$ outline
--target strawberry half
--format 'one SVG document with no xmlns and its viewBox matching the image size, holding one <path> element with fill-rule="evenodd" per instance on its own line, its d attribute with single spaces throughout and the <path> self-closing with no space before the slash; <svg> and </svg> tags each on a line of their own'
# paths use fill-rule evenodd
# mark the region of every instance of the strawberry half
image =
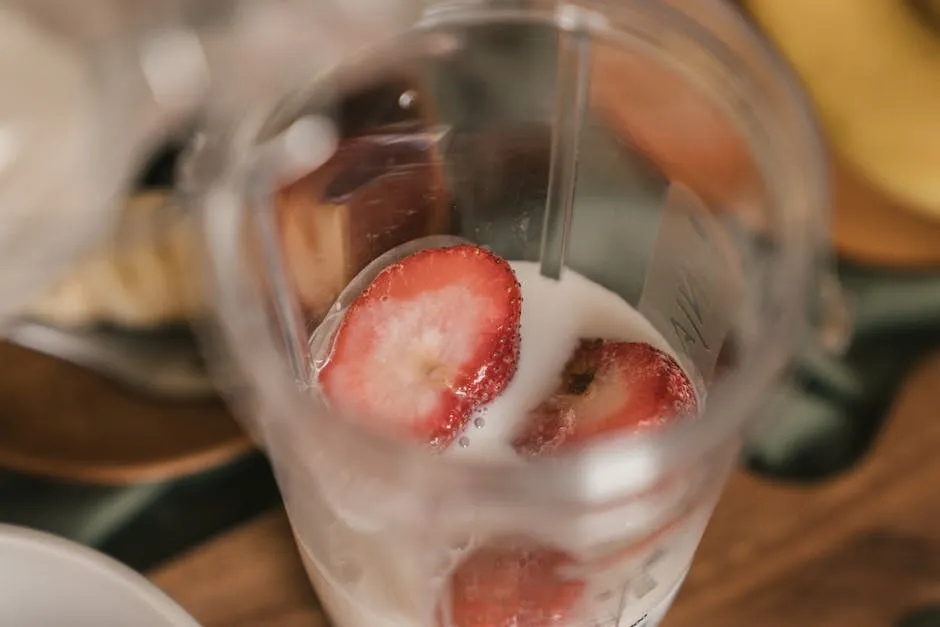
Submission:
<svg viewBox="0 0 940 627">
<path fill-rule="evenodd" d="M 444 603 L 438 610 L 438 627 L 547 627 L 566 624 L 585 587 L 584 580 L 565 577 L 564 569 L 574 564 L 573 560 L 563 552 L 527 541 L 504 540 L 484 547 L 471 554 L 452 574 Z"/>
<path fill-rule="evenodd" d="M 661 428 L 671 421 L 695 415 L 697 403 L 693 386 L 677 362 L 669 355 L 645 343 L 595 340 L 582 340 L 564 370 L 561 384 L 555 393 L 531 412 L 525 427 L 512 444 L 521 455 L 535 456 L 580 443 L 597 436 L 616 431 L 639 432 Z"/>
<path fill-rule="evenodd" d="M 516 372 L 520 340 L 521 290 L 509 262 L 482 248 L 470 244 L 422 250 L 385 268 L 349 307 L 334 337 L 331 355 L 319 373 L 319 384 L 329 404 L 341 413 L 368 421 L 368 425 L 388 434 L 402 436 L 441 448 L 450 443 L 467 421 L 472 411 L 500 394 Z"/>
</svg>

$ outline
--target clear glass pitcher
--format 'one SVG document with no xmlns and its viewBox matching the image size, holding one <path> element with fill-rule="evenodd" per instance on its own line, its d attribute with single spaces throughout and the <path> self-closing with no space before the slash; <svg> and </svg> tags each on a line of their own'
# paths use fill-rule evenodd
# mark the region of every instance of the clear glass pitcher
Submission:
<svg viewBox="0 0 940 627">
<path fill-rule="evenodd" d="M 729 7 L 717 2 L 443 0 L 427 3 L 420 19 L 324 72 L 312 65 L 305 80 L 205 132 L 186 166 L 185 192 L 199 207 L 206 245 L 207 284 L 217 305 L 207 333 L 235 404 L 272 459 L 301 554 L 323 603 L 338 626 L 465 627 L 621 626 L 656 625 L 677 593 L 730 467 L 735 463 L 745 422 L 782 370 L 804 329 L 825 243 L 825 174 L 815 127 L 791 76 Z M 368 429 L 371 418 L 339 410 L 323 385 L 324 368 L 335 359 L 344 322 L 388 271 L 428 250 L 477 245 L 508 262 L 521 287 L 521 331 L 516 373 L 498 398 L 467 416 L 436 450 Z M 566 352 L 552 348 L 566 335 L 613 341 L 641 338 L 675 359 L 695 390 L 697 416 L 649 433 L 617 432 L 578 447 L 532 458 L 505 446 L 488 456 L 493 442 L 507 444 L 545 390 L 526 383 L 562 370 Z M 407 345 L 361 382 L 363 396 L 385 388 L 391 406 L 401 396 L 391 383 L 409 365 Z M 375 317 L 375 341 L 385 341 L 383 317 Z"/>
</svg>

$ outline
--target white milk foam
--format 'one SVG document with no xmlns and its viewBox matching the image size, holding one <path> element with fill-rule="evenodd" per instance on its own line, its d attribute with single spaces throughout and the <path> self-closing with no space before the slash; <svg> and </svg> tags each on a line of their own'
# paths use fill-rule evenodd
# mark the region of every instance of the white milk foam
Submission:
<svg viewBox="0 0 940 627">
<path fill-rule="evenodd" d="M 518 458 L 511 445 L 514 434 L 518 432 L 527 412 L 551 394 L 558 385 L 564 367 L 581 338 L 593 338 L 645 342 L 675 357 L 675 353 L 663 338 L 647 320 L 621 297 L 573 271 L 565 269 L 558 281 L 541 276 L 538 263 L 515 261 L 511 264 L 521 285 L 523 298 L 520 357 L 516 374 L 500 396 L 479 411 L 461 438 L 444 455 L 477 459 L 509 460 Z"/>
<path fill-rule="evenodd" d="M 503 394 L 480 410 L 457 441 L 443 454 L 457 459 L 525 462 L 512 450 L 511 443 L 527 412 L 549 395 L 558 385 L 563 368 L 581 337 L 645 342 L 675 357 L 675 352 L 647 320 L 618 295 L 567 268 L 558 281 L 542 277 L 537 263 L 514 261 L 512 265 L 522 289 L 521 346 L 517 372 Z M 383 537 L 382 529 L 360 524 L 364 512 L 344 511 L 341 495 L 334 495 L 330 503 L 337 518 L 331 529 L 330 556 L 314 556 L 298 538 L 304 564 L 324 605 L 338 627 L 436 627 L 427 607 L 419 609 L 412 594 L 399 582 L 389 580 L 409 558 L 406 547 L 396 546 L 394 538 Z M 448 560 L 453 568 L 472 547 L 467 545 L 462 551 L 452 550 Z M 433 594 L 427 590 L 439 588 L 443 581 L 424 582 L 424 595 Z M 341 572 L 351 565 L 356 577 L 345 576 Z M 324 567 L 326 559 L 333 567 Z"/>
</svg>

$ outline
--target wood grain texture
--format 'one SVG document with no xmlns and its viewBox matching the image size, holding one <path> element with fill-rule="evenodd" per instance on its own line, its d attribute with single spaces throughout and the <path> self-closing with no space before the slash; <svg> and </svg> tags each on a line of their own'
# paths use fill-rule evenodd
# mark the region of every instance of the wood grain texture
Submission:
<svg viewBox="0 0 940 627">
<path fill-rule="evenodd" d="M 868 458 L 852 472 L 815 488 L 778 485 L 739 472 L 733 477 L 715 513 L 686 584 L 663 627 L 734 627 L 811 625 L 815 627 L 887 627 L 918 606 L 940 601 L 940 424 L 936 409 L 940 399 L 940 354 L 921 367 L 901 392 L 885 431 Z M 283 627 L 327 625 L 302 571 L 284 514 L 277 511 L 213 541 L 152 574 L 153 580 L 209 627 L 256 625 Z"/>
<path fill-rule="evenodd" d="M 160 402 L 128 390 L 100 375 L 58 359 L 9 344 L 0 343 L 0 466 L 7 469 L 72 481 L 118 484 L 165 480 L 197 472 L 230 461 L 252 449 L 251 443 L 220 401 L 192 402 Z"/>
<path fill-rule="evenodd" d="M 280 511 L 264 516 L 196 549 L 193 553 L 152 573 L 152 579 L 171 595 L 205 626 L 247 627 L 251 625 L 264 625 L 274 627 L 325 627 L 329 625 L 308 582 L 296 550 L 286 516 Z"/>
</svg>

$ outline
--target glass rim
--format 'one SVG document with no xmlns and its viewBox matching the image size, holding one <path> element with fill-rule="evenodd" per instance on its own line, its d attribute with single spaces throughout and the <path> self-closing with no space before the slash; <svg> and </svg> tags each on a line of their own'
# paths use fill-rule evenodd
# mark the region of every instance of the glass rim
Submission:
<svg viewBox="0 0 940 627">
<path fill-rule="evenodd" d="M 768 204 L 787 208 L 774 211 L 780 227 L 780 253 L 771 270 L 771 299 L 775 309 L 774 340 L 757 351 L 743 351 L 742 361 L 713 384 L 700 417 L 652 434 L 616 436 L 566 454 L 537 459 L 523 464 L 480 464 L 433 455 L 416 446 L 371 434 L 352 421 L 324 419 L 290 373 L 267 327 L 258 295 L 251 313 L 252 297 L 238 270 L 244 222 L 261 181 L 250 153 L 255 134 L 271 119 L 260 109 L 221 141 L 226 161 L 203 201 L 201 209 L 212 300 L 210 348 L 230 376 L 233 364 L 237 378 L 233 411 L 262 412 L 261 420 L 296 420 L 296 415 L 324 421 L 323 429 L 335 429 L 337 437 L 354 441 L 357 451 L 381 458 L 391 471 L 405 474 L 424 487 L 432 483 L 450 491 L 457 484 L 468 494 L 487 498 L 498 495 L 533 501 L 598 505 L 646 490 L 668 470 L 693 464 L 740 436 L 743 425 L 785 366 L 794 342 L 807 325 L 806 306 L 824 249 L 828 191 L 824 148 L 810 107 L 792 71 L 777 55 L 730 7 L 708 2 L 719 19 L 727 19 L 743 42 L 744 54 L 727 48 L 706 25 L 700 24 L 672 6 L 632 1 L 618 3 L 655 24 L 669 23 L 670 33 L 697 47 L 720 50 L 719 58 L 748 62 L 743 74 L 765 74 L 779 92 L 768 106 L 773 110 L 756 111 L 758 129 L 741 127 L 725 97 L 693 76 L 684 62 L 645 42 L 641 50 L 694 84 L 734 124 L 767 186 Z M 464 20 L 516 14 L 531 20 L 530 12 L 456 7 L 453 12 Z M 557 491 L 574 474 L 582 479 L 597 474 L 609 479 L 606 486 L 590 486 L 584 481 L 571 491 Z M 767 125 L 774 116 L 786 119 L 787 125 Z M 730 76 L 734 68 L 722 61 L 722 71 Z M 745 95 L 760 101 L 753 87 Z M 733 77 L 741 81 L 741 67 Z M 239 392 L 252 398 L 237 398 Z"/>
</svg>

